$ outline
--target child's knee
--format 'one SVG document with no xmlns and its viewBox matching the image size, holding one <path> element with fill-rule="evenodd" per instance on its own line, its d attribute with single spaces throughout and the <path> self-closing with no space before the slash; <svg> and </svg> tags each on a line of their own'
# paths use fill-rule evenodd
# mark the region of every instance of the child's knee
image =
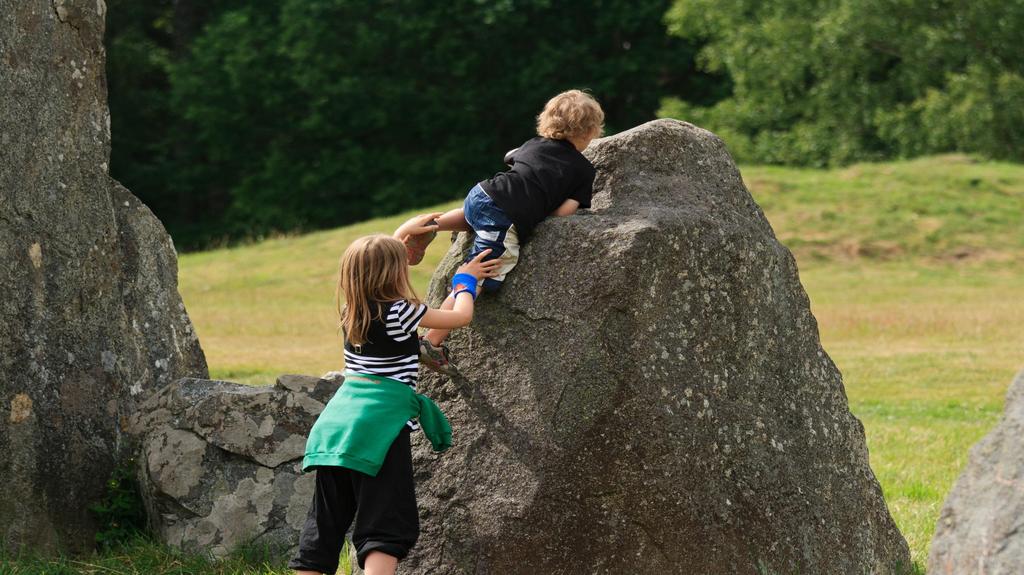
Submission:
<svg viewBox="0 0 1024 575">
<path fill-rule="evenodd" d="M 369 573 L 394 573 L 396 569 L 399 558 L 389 553 L 378 550 L 373 550 L 366 553 L 365 557 L 359 557 L 358 560 L 362 568 Z"/>
<path fill-rule="evenodd" d="M 356 543 L 357 550 L 357 558 L 360 568 L 366 569 L 367 560 L 376 555 L 376 560 L 392 560 L 396 563 L 406 557 L 414 545 L 418 537 L 418 531 L 415 536 L 403 540 L 381 541 L 369 541 Z"/>
</svg>

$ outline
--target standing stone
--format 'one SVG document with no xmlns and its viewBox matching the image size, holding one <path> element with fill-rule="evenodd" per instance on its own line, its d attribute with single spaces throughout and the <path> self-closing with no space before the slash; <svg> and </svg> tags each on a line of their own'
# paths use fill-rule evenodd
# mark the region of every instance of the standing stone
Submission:
<svg viewBox="0 0 1024 575">
<path fill-rule="evenodd" d="M 972 448 L 967 465 L 944 504 L 931 545 L 928 573 L 936 575 L 1017 575 L 1024 572 L 1024 370 L 1011 385 L 1007 395 L 1004 416 L 993 431 Z"/>
<path fill-rule="evenodd" d="M 420 542 L 401 572 L 426 574 L 699 573 L 900 573 L 911 568 L 908 547 L 891 517 L 869 463 L 863 428 L 850 411 L 839 371 L 821 347 L 816 323 L 791 253 L 778 242 L 719 137 L 678 120 L 659 120 L 593 143 L 586 153 L 598 169 L 593 209 L 568 218 L 552 217 L 540 225 L 500 294 L 481 297 L 472 326 L 454 331 L 448 343 L 464 378 L 424 377 L 423 391 L 438 400 L 455 428 L 454 448 L 438 457 L 419 441 L 415 457 L 422 524 Z M 469 241 L 464 238 L 454 244 L 432 281 L 430 298 L 435 305 Z"/>
<path fill-rule="evenodd" d="M 102 43 L 105 11 L 103 0 L 0 0 L 0 367 L 0 523 L 0 544 L 9 548 L 28 546 L 43 550 L 91 548 L 95 526 L 87 508 L 103 496 L 107 479 L 121 454 L 123 424 L 142 396 L 185 375 L 206 376 L 206 362 L 177 290 L 176 254 L 168 234 L 147 208 L 109 176 L 110 138 Z"/>
</svg>

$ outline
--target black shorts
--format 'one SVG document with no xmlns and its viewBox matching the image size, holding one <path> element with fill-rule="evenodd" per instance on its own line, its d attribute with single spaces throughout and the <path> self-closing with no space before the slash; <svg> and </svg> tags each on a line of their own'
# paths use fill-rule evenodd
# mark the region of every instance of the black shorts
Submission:
<svg viewBox="0 0 1024 575">
<path fill-rule="evenodd" d="M 356 519 L 352 537 L 361 569 L 369 552 L 379 551 L 400 559 L 405 557 L 417 541 L 419 533 L 419 522 L 415 496 L 409 428 L 405 427 L 391 445 L 381 468 L 375 477 L 342 467 L 322 466 L 316 468 L 316 483 L 314 495 L 300 538 L 298 555 L 289 562 L 288 568 L 334 574 L 337 570 L 345 535 L 354 518 Z"/>
</svg>

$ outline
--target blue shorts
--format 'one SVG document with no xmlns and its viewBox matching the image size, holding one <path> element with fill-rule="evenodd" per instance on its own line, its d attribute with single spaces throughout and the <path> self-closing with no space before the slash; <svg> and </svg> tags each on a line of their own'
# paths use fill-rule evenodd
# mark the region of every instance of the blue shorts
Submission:
<svg viewBox="0 0 1024 575">
<path fill-rule="evenodd" d="M 492 250 L 485 260 L 499 259 L 503 262 L 499 269 L 499 275 L 482 280 L 480 287 L 491 292 L 500 288 L 508 272 L 512 270 L 518 261 L 519 253 L 519 239 L 514 225 L 504 211 L 500 209 L 478 183 L 470 191 L 464 203 L 464 216 L 468 224 L 473 228 L 475 235 L 474 243 L 466 261 L 470 260 L 486 249 Z"/>
</svg>

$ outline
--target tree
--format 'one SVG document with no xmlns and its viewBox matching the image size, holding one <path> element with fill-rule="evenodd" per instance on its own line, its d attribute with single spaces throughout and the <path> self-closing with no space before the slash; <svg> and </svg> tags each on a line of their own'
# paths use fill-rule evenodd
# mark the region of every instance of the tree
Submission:
<svg viewBox="0 0 1024 575">
<path fill-rule="evenodd" d="M 159 185 L 168 197 L 177 197 L 166 220 L 182 246 L 209 240 L 210 230 L 233 237 L 334 226 L 459 197 L 473 184 L 500 169 L 503 153 L 532 135 L 534 119 L 548 97 L 571 87 L 588 87 L 606 107 L 609 132 L 652 119 L 663 96 L 680 93 L 695 102 L 712 102 L 721 81 L 694 71 L 694 44 L 666 33 L 663 17 L 669 1 L 593 0 L 584 4 L 533 0 L 491 2 L 406 0 L 371 3 L 348 0 L 285 0 L 281 2 L 219 3 L 202 14 L 203 23 L 183 54 L 170 60 L 167 70 L 170 133 L 157 149 L 174 149 Z M 194 206 L 192 213 L 180 213 L 183 206 Z"/>
<path fill-rule="evenodd" d="M 708 40 L 698 58 L 704 70 L 728 74 L 733 84 L 733 95 L 712 106 L 693 105 L 682 99 L 668 101 L 661 113 L 691 118 L 723 134 L 741 159 L 777 163 L 822 165 L 957 150 L 1019 161 L 1023 159 L 1024 118 L 1019 104 L 1024 73 L 1024 54 L 1017 48 L 1024 25 L 1024 2 L 937 0 L 764 0 L 677 0 L 667 17 L 672 32 L 684 38 Z"/>
<path fill-rule="evenodd" d="M 201 189 L 196 186 L 197 166 L 204 161 L 193 141 L 194 131 L 180 113 L 172 98 L 172 71 L 179 62 L 188 57 L 193 39 L 202 29 L 207 20 L 242 3 L 237 0 L 209 0 L 199 3 L 192 0 L 109 0 L 106 35 L 108 92 L 112 134 L 111 174 L 129 188 L 156 213 L 182 245 L 187 246 L 228 235 L 220 226 L 222 214 L 228 207 L 226 195 L 212 186 Z"/>
</svg>

